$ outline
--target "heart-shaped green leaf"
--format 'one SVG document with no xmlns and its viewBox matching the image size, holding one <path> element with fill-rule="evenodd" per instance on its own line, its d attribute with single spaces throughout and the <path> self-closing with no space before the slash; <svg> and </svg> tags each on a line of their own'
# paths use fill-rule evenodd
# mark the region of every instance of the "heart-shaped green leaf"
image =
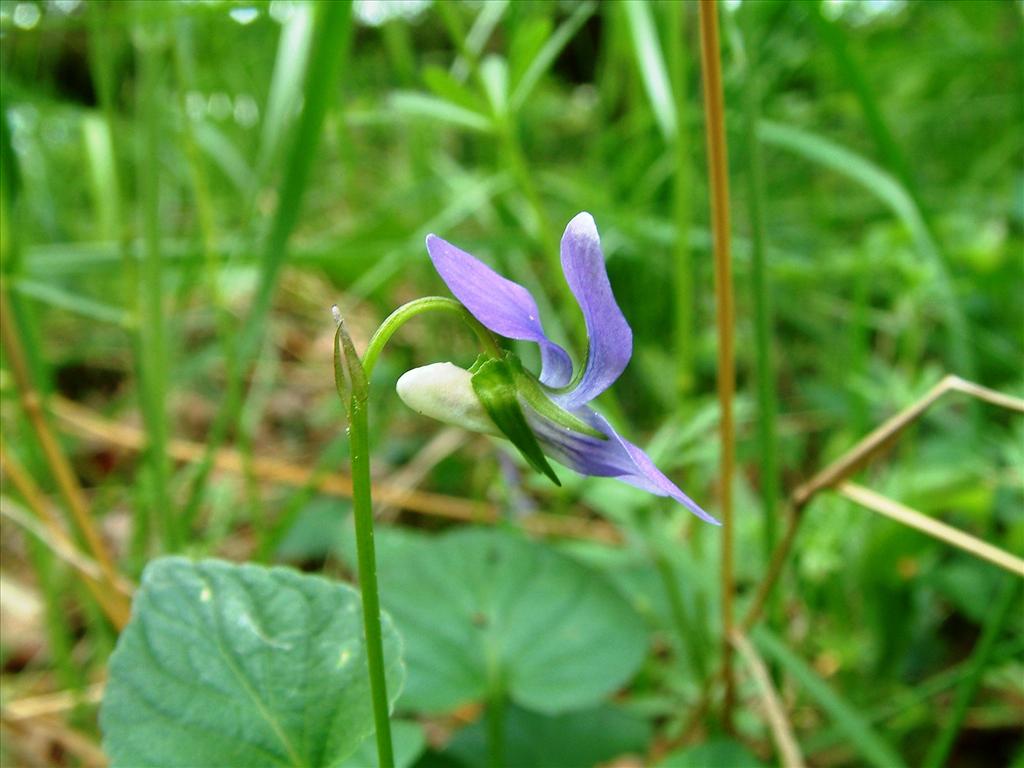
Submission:
<svg viewBox="0 0 1024 768">
<path fill-rule="evenodd" d="M 337 766 L 373 730 L 359 594 L 348 586 L 287 569 L 232 564 L 213 560 L 197 562 L 175 557 L 156 560 L 147 567 L 134 601 L 132 617 L 111 657 L 109 678 L 100 714 L 105 748 L 114 767 L 175 766 L 195 768 L 206 766 Z M 400 641 L 388 617 L 383 617 L 386 670 L 392 702 L 401 688 L 404 672 L 399 655 Z"/>
<path fill-rule="evenodd" d="M 382 530 L 378 537 L 382 600 L 403 636 L 409 678 L 399 706 L 411 710 L 441 712 L 484 697 L 496 684 L 516 702 L 536 711 L 555 713 L 592 705 L 627 682 L 644 658 L 648 646 L 645 626 L 630 605 L 599 573 L 551 549 L 506 531 L 468 528 L 431 538 Z"/>
</svg>

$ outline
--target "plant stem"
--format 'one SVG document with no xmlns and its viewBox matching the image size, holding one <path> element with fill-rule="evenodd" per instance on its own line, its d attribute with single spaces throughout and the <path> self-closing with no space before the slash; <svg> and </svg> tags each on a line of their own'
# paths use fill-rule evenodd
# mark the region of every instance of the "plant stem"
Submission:
<svg viewBox="0 0 1024 768">
<path fill-rule="evenodd" d="M 21 342 L 8 301 L 5 285 L 0 290 L 0 330 L 2 334 L 3 346 L 24 411 L 35 433 L 60 492 L 72 514 L 74 521 L 87 544 L 89 551 L 96 560 L 105 581 L 112 586 L 117 582 L 117 574 L 112 557 L 93 520 L 85 497 L 73 469 L 61 448 L 47 421 L 40 403 L 40 398 L 32 384 Z"/>
<path fill-rule="evenodd" d="M 390 719 L 385 676 L 379 598 L 376 570 L 369 458 L 367 404 L 365 396 L 354 392 L 350 398 L 349 419 L 350 457 L 353 487 L 353 507 L 358 561 L 359 583 L 362 596 L 363 617 L 379 766 L 383 768 L 392 768 L 394 763 L 390 727 Z"/>
<path fill-rule="evenodd" d="M 143 257 L 140 267 L 137 300 L 140 362 L 140 400 L 149 440 L 146 453 L 151 474 L 152 493 L 150 503 L 152 518 L 158 521 L 162 552 L 175 552 L 181 544 L 175 515 L 169 497 L 170 465 L 167 454 L 168 430 L 166 407 L 167 345 L 163 306 L 164 299 L 160 231 L 160 160 L 159 156 L 161 115 L 160 96 L 163 68 L 163 50 L 158 27 L 161 21 L 151 8 L 137 20 L 137 45 L 140 73 L 137 95 L 138 107 L 142 114 L 143 133 L 138 180 L 142 209 Z"/>
<path fill-rule="evenodd" d="M 744 77 L 744 137 L 747 151 L 748 171 L 746 175 L 751 241 L 751 288 L 755 330 L 755 368 L 758 410 L 757 429 L 761 495 L 764 518 L 764 557 L 768 562 L 778 539 L 777 505 L 779 486 L 776 453 L 776 399 L 774 365 L 772 353 L 772 320 L 766 273 L 763 205 L 764 197 L 764 181 L 760 142 L 756 133 L 760 98 L 757 79 L 757 47 L 753 32 L 753 7 L 748 4 L 740 12 L 744 28 L 745 56 Z M 777 598 L 772 601 L 772 616 L 778 620 L 779 602 Z"/>
<path fill-rule="evenodd" d="M 670 73 L 676 114 L 676 132 L 673 143 L 675 166 L 673 190 L 673 214 L 676 232 L 673 266 L 675 304 L 674 325 L 674 345 L 677 371 L 676 382 L 681 399 L 689 394 L 694 384 L 694 291 L 693 262 L 690 251 L 689 238 L 691 226 L 691 196 L 692 178 L 689 140 L 686 116 L 686 88 L 688 76 L 685 42 L 685 25 L 688 6 L 684 3 L 669 3 L 666 7 L 668 14 L 669 41 L 668 45 Z"/>
<path fill-rule="evenodd" d="M 35 515 L 45 527 L 49 546 L 62 545 L 70 551 L 78 551 L 77 547 L 65 533 L 57 517 L 52 511 L 42 491 L 14 454 L 7 451 L 4 444 L 0 441 L 0 467 L 24 501 L 27 509 Z M 83 571 L 78 571 L 96 602 L 118 630 L 123 629 L 129 620 L 130 608 L 124 598 L 124 594 L 118 590 L 116 582 L 106 583 Z"/>
<path fill-rule="evenodd" d="M 362 360 L 362 365 L 366 378 L 370 379 L 378 358 L 384 347 L 397 330 L 408 321 L 421 314 L 432 311 L 442 311 L 452 313 L 461 318 L 471 328 L 486 351 L 496 358 L 500 358 L 503 354 L 493 334 L 486 328 L 459 302 L 451 298 L 434 296 L 416 299 L 398 308 L 385 319 L 372 336 Z"/>
<path fill-rule="evenodd" d="M 728 194 L 728 172 L 717 10 L 715 0 L 701 0 L 699 8 L 702 69 L 706 118 L 715 272 L 716 314 L 718 338 L 718 396 L 721 412 L 719 430 L 721 448 L 720 471 L 720 491 L 722 526 L 721 574 L 722 652 L 725 686 L 723 719 L 726 730 L 730 729 L 735 695 L 730 636 L 733 631 L 733 598 L 734 586 L 733 561 L 732 482 L 735 458 L 733 407 L 735 381 L 733 343 L 734 320 L 730 249 Z"/>
<path fill-rule="evenodd" d="M 694 675 L 700 679 L 706 678 L 708 673 L 707 664 L 701 635 L 703 631 L 696 622 L 691 622 L 679 584 L 675 568 L 665 553 L 659 550 L 656 542 L 651 542 L 653 553 L 652 558 L 663 584 L 681 651 L 688 652 L 691 669 Z"/>
<path fill-rule="evenodd" d="M 491 768 L 503 768 L 506 764 L 505 739 L 506 698 L 502 688 L 498 687 L 493 691 L 489 697 L 486 709 L 488 764 Z"/>
</svg>

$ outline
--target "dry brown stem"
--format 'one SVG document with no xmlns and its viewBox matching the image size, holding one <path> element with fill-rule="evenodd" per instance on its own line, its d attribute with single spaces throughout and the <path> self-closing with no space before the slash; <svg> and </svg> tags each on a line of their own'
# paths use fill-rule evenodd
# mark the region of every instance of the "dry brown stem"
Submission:
<svg viewBox="0 0 1024 768">
<path fill-rule="evenodd" d="M 5 289 L 0 289 L 0 330 L 7 358 L 23 409 L 36 436 L 62 496 L 70 509 L 72 516 L 92 555 L 96 560 L 108 584 L 113 585 L 117 580 L 117 573 L 112 558 L 95 525 L 83 492 L 69 461 L 64 454 L 46 419 L 38 393 L 34 387 Z"/>
<path fill-rule="evenodd" d="M 734 631 L 730 639 L 747 666 L 759 690 L 766 717 L 780 756 L 782 765 L 786 768 L 804 768 L 804 762 L 797 742 L 783 706 L 774 687 L 765 665 L 754 647 L 742 632 Z"/>
<path fill-rule="evenodd" d="M 301 488 L 313 485 L 319 492 L 349 498 L 352 493 L 351 477 L 342 474 L 320 475 L 312 470 L 279 460 L 257 456 L 252 459 L 251 466 L 247 467 L 240 452 L 229 449 L 219 449 L 214 458 L 214 467 L 237 475 L 249 470 L 259 479 L 282 485 Z M 464 522 L 493 523 L 498 520 L 498 508 L 493 504 L 395 486 L 389 483 L 376 483 L 373 487 L 374 498 L 380 502 L 421 514 Z M 141 450 L 146 441 L 145 434 L 139 429 L 102 418 L 88 409 L 61 398 L 53 398 L 52 411 L 62 423 L 78 434 L 132 450 Z M 535 513 L 524 520 L 525 529 L 538 535 L 581 538 L 612 544 L 619 543 L 622 539 L 613 526 L 603 522 Z M 206 450 L 202 444 L 173 438 L 168 445 L 168 455 L 180 462 L 199 462 Z"/>
<path fill-rule="evenodd" d="M 945 542 L 979 558 L 986 560 L 1020 577 L 1024 577 L 1024 560 L 973 536 L 862 486 L 847 481 L 838 485 L 838 492 L 845 497 L 871 510 L 879 513 L 902 524 L 920 531 L 934 538 Z"/>
<path fill-rule="evenodd" d="M 4 443 L 0 440 L 0 469 L 9 478 L 29 509 L 38 521 L 6 504 L 0 505 L 0 513 L 8 517 L 37 537 L 61 559 L 80 573 L 87 588 L 112 623 L 120 630 L 127 624 L 130 614 L 130 606 L 127 599 L 133 589 L 119 574 L 115 574 L 113 582 L 107 582 L 102 569 L 96 561 L 81 552 L 65 531 L 47 499 L 31 477 L 12 454 L 8 454 Z"/>
</svg>

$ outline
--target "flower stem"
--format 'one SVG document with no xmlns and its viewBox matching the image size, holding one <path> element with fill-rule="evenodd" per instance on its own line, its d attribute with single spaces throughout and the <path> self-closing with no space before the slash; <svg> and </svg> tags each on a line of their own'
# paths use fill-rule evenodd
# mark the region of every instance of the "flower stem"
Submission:
<svg viewBox="0 0 1024 768">
<path fill-rule="evenodd" d="M 377 580 L 372 509 L 368 431 L 367 402 L 364 396 L 354 392 L 350 398 L 349 419 L 350 457 L 353 491 L 353 503 L 360 589 L 362 596 L 363 617 L 369 675 L 378 754 L 378 765 L 382 768 L 393 768 L 394 763 L 384 665 L 379 596 Z"/>
<path fill-rule="evenodd" d="M 444 297 L 424 297 L 410 302 L 397 309 L 383 321 L 371 338 L 363 358 L 362 364 L 367 380 L 371 377 L 378 358 L 384 347 L 397 330 L 412 318 L 429 311 L 444 311 L 452 313 L 461 318 L 475 334 L 486 351 L 496 358 L 500 358 L 503 354 L 493 334 L 487 329 L 459 302 L 453 299 Z"/>
<path fill-rule="evenodd" d="M 502 768 L 506 765 L 505 746 L 505 732 L 506 700 L 503 690 L 499 688 L 492 692 L 488 700 L 486 711 L 488 764 L 489 768 Z"/>
<path fill-rule="evenodd" d="M 728 194 L 728 172 L 717 7 L 715 0 L 701 0 L 699 7 L 701 53 L 706 121 L 715 271 L 716 315 L 718 338 L 718 395 L 721 413 L 719 428 L 721 448 L 720 471 L 720 491 L 722 527 L 721 582 L 722 648 L 725 688 L 722 724 L 730 730 L 735 695 L 730 637 L 733 631 L 733 599 L 734 585 L 733 562 L 732 483 L 735 459 L 733 412 L 735 381 L 733 342 L 734 320 L 730 249 Z"/>
</svg>

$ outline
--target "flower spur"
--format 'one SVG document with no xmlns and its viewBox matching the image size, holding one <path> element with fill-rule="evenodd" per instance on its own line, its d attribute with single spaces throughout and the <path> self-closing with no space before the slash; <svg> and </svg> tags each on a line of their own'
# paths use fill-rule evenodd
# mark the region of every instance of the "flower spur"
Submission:
<svg viewBox="0 0 1024 768">
<path fill-rule="evenodd" d="M 500 336 L 539 344 L 542 364 L 539 379 L 524 371 L 512 354 L 503 362 L 483 357 L 468 371 L 449 363 L 436 363 L 406 372 L 397 383 L 398 394 L 407 405 L 423 415 L 480 432 L 509 437 L 530 463 L 558 481 L 544 460 L 521 446 L 525 439 L 549 457 L 583 475 L 612 477 L 656 495 L 672 497 L 705 522 L 719 523 L 666 477 L 642 450 L 618 434 L 606 419 L 587 405 L 617 380 L 632 357 L 632 332 L 612 293 L 595 223 L 590 213 L 582 212 L 569 221 L 561 241 L 561 263 L 566 280 L 583 314 L 588 338 L 587 362 L 574 378 L 572 361 L 564 349 L 547 337 L 540 322 L 537 304 L 526 288 L 503 277 L 471 255 L 431 233 L 425 243 L 434 266 L 452 293 L 483 326 Z M 500 403 L 512 393 L 512 416 Z M 500 380 L 503 384 L 488 388 L 488 382 Z"/>
</svg>

